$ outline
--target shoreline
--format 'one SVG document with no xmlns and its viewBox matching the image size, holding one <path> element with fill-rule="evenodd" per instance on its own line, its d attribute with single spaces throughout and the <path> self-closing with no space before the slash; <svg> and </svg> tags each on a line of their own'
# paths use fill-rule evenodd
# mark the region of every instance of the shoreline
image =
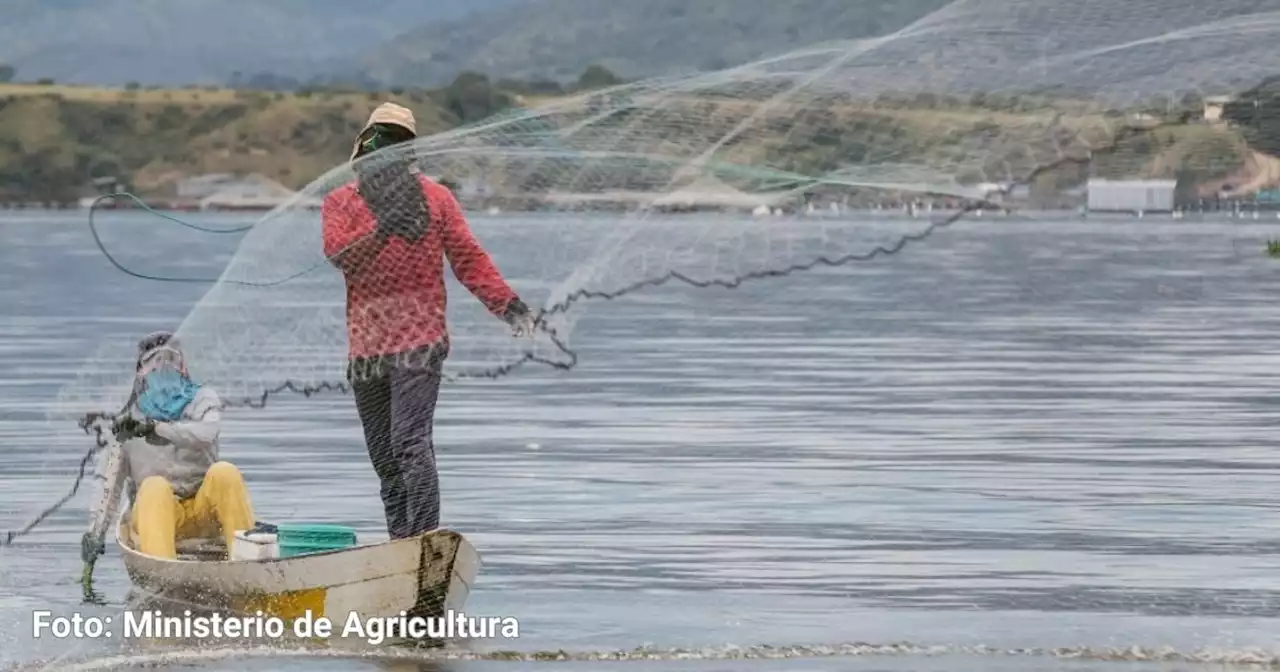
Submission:
<svg viewBox="0 0 1280 672">
<path fill-rule="evenodd" d="M 1269 223 L 1280 219 L 1280 208 L 1257 209 L 1251 208 L 1192 209 L 1158 212 L 1093 211 L 1085 213 L 1073 208 L 1011 208 L 972 211 L 961 219 L 989 221 L 1006 220 L 1033 221 L 1043 219 L 1082 221 L 1099 220 L 1156 221 L 1231 221 Z M 960 209 L 919 209 L 914 212 L 901 208 L 851 208 L 834 212 L 826 209 L 811 211 L 781 211 L 762 214 L 739 210 L 674 210 L 668 211 L 656 210 L 651 213 L 667 218 L 693 216 L 732 217 L 755 220 L 788 219 L 830 220 L 851 217 L 879 217 L 890 220 L 925 221 L 957 215 Z M 542 216 L 567 216 L 635 215 L 638 211 L 600 209 L 579 211 L 547 209 L 521 209 L 503 210 L 463 207 L 468 218 L 498 219 L 505 215 Z M 162 202 L 148 204 L 149 209 L 157 213 L 224 215 L 261 215 L 271 212 L 274 208 L 259 207 L 202 209 L 185 207 L 169 208 Z M 9 217 L 27 214 L 38 216 L 76 212 L 87 216 L 90 208 L 72 204 L 65 207 L 0 207 L 0 223 Z M 100 207 L 105 210 L 149 212 L 135 204 L 122 207 Z M 319 207 L 305 207 L 309 211 L 319 212 Z"/>
</svg>

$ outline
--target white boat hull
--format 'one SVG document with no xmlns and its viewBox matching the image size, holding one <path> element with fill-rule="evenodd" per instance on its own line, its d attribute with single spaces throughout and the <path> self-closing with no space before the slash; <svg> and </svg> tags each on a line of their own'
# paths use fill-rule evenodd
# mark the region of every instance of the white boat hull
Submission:
<svg viewBox="0 0 1280 672">
<path fill-rule="evenodd" d="M 129 577 L 135 586 L 156 596 L 250 616 L 256 612 L 290 621 L 311 612 L 311 617 L 340 622 L 355 611 L 362 619 L 399 616 L 403 611 L 410 616 L 441 617 L 449 610 L 461 612 L 480 566 L 480 558 L 470 543 L 458 532 L 442 529 L 413 537 L 300 556 L 230 561 L 202 559 L 183 553 L 177 561 L 145 555 L 133 548 L 127 523 L 117 527 L 117 539 Z M 225 547 L 219 541 L 214 550 Z"/>
</svg>

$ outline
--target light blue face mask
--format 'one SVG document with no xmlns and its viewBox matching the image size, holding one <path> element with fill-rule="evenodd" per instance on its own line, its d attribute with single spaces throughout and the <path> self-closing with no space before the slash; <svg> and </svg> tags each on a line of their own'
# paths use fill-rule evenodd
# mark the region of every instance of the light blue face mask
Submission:
<svg viewBox="0 0 1280 672">
<path fill-rule="evenodd" d="M 162 422 L 173 422 L 180 418 L 183 410 L 192 402 L 201 386 L 194 382 L 177 370 L 167 368 L 148 373 L 144 379 L 143 389 L 138 397 L 137 404 L 140 411 L 149 419 Z"/>
</svg>

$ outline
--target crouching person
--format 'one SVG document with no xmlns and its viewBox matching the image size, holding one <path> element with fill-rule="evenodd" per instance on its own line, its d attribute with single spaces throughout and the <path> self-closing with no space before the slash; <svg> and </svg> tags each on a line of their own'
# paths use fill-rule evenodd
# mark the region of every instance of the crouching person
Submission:
<svg viewBox="0 0 1280 672">
<path fill-rule="evenodd" d="M 139 342 L 133 398 L 126 414 L 117 419 L 113 428 L 117 440 L 102 459 L 100 477 L 106 482 L 94 511 L 91 527 L 82 540 L 82 559 L 90 563 L 104 551 L 104 536 L 115 522 L 118 506 L 127 481 L 129 498 L 128 519 L 136 550 L 154 557 L 175 559 L 178 540 L 222 536 L 229 554 L 236 532 L 255 527 L 251 503 L 242 475 L 233 464 L 218 460 L 221 404 L 216 391 L 193 382 L 188 375 L 185 357 L 170 333 L 156 333 Z"/>
</svg>

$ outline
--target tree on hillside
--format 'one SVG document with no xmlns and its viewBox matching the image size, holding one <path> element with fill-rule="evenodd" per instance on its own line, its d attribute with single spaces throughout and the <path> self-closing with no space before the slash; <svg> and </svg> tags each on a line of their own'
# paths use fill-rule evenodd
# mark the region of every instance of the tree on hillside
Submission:
<svg viewBox="0 0 1280 672">
<path fill-rule="evenodd" d="M 577 83 L 578 88 L 584 90 L 589 90 L 610 87 L 624 82 L 619 78 L 612 72 L 603 66 L 597 65 L 590 65 L 580 76 Z"/>
<path fill-rule="evenodd" d="M 16 74 L 16 69 L 11 65 L 0 63 L 0 83 L 8 83 L 12 81 Z"/>
<path fill-rule="evenodd" d="M 481 120 L 490 116 L 512 105 L 513 101 L 510 96 L 494 88 L 485 74 L 467 71 L 458 75 L 450 86 L 443 90 L 444 106 L 464 123 Z"/>
</svg>

